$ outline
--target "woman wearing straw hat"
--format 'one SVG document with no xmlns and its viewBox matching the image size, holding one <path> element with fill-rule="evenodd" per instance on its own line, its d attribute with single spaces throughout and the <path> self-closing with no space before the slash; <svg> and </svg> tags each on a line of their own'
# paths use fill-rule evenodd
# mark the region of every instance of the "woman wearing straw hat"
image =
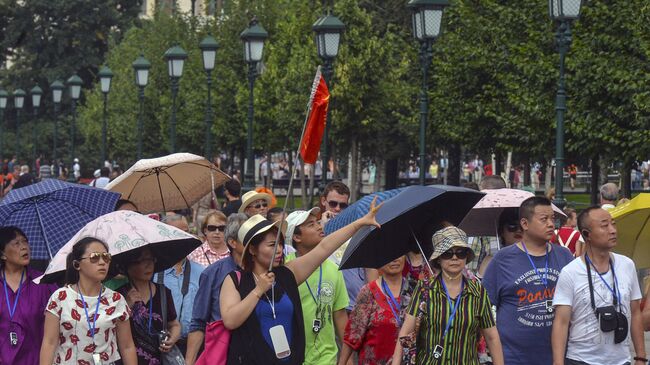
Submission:
<svg viewBox="0 0 650 365">
<path fill-rule="evenodd" d="M 239 209 L 238 213 L 245 213 L 249 217 L 259 214 L 266 218 L 269 207 L 272 201 L 272 197 L 268 194 L 252 190 L 246 193 L 242 197 L 242 203 Z"/>
<path fill-rule="evenodd" d="M 393 358 L 393 365 L 405 364 L 451 364 L 478 365 L 477 341 L 480 333 L 485 337 L 494 365 L 504 365 L 502 349 L 487 293 L 477 280 L 469 280 L 463 276 L 463 267 L 475 257 L 467 241 L 466 233 L 456 227 L 448 226 L 434 233 L 432 238 L 434 250 L 429 262 L 441 271 L 429 284 L 426 280 L 420 282 L 415 290 L 400 332 Z"/>
<path fill-rule="evenodd" d="M 283 265 L 283 245 L 284 239 L 281 234 L 277 243 L 278 230 L 284 231 L 282 221 L 273 223 L 259 215 L 253 216 L 244 223 L 238 232 L 239 240 L 245 245 L 241 266 L 243 270 L 241 274 L 231 273 L 223 282 L 220 298 L 221 314 L 225 327 L 233 331 L 228 354 L 228 364 L 289 364 L 303 364 L 305 350 L 304 327 L 298 286 L 305 281 L 316 268 L 357 231 L 364 226 L 370 225 L 380 227 L 374 218 L 379 207 L 373 202 L 367 215 L 327 236 L 310 252 Z M 273 265 L 273 271 L 267 271 Z"/>
</svg>

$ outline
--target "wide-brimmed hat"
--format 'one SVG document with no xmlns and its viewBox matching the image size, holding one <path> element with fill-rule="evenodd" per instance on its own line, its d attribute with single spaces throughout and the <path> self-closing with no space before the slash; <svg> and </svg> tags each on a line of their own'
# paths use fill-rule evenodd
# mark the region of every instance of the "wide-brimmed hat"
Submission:
<svg viewBox="0 0 650 365">
<path fill-rule="evenodd" d="M 270 229 L 274 227 L 279 228 L 284 235 L 287 226 L 286 221 L 282 220 L 275 222 L 268 220 L 259 214 L 255 214 L 243 223 L 238 231 L 238 239 L 244 246 L 244 250 L 242 256 L 242 262 L 247 253 L 249 245 L 253 238 L 268 231 Z"/>
<path fill-rule="evenodd" d="M 468 243 L 467 236 L 464 231 L 454 226 L 448 226 L 434 233 L 432 237 L 433 248 L 433 252 L 428 260 L 430 261 L 434 260 L 452 247 L 459 247 L 466 248 L 469 250 L 466 263 L 471 262 L 474 258 L 474 253 Z"/>
<path fill-rule="evenodd" d="M 302 224 L 308 219 L 311 214 L 317 216 L 320 212 L 320 208 L 316 207 L 306 211 L 304 210 L 299 210 L 295 211 L 288 215 L 286 219 L 287 225 L 285 240 L 285 245 L 292 245 L 292 237 L 296 228 Z"/>
<path fill-rule="evenodd" d="M 244 213 L 245 209 L 254 201 L 262 199 L 266 201 L 270 206 L 272 198 L 269 194 L 256 192 L 257 191 L 249 191 L 242 196 L 242 203 L 239 209 L 238 213 Z"/>
</svg>

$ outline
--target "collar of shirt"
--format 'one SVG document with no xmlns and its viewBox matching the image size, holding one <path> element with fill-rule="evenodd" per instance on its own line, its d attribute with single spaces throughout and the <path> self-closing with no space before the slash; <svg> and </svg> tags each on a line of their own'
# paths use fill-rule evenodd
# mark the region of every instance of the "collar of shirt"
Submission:
<svg viewBox="0 0 650 365">
<path fill-rule="evenodd" d="M 208 254 L 218 257 L 223 257 L 230 256 L 230 252 L 226 245 L 226 251 L 222 252 L 223 253 L 218 253 L 213 249 L 212 248 L 207 240 L 202 245 L 204 251 Z"/>
<path fill-rule="evenodd" d="M 480 290 L 479 285 L 477 280 L 468 279 L 463 275 L 464 287 L 462 295 L 464 296 L 469 295 L 473 295 L 480 299 Z M 431 283 L 431 288 L 433 292 L 438 292 L 443 296 L 447 296 L 441 283 L 442 279 L 442 273 Z"/>
</svg>

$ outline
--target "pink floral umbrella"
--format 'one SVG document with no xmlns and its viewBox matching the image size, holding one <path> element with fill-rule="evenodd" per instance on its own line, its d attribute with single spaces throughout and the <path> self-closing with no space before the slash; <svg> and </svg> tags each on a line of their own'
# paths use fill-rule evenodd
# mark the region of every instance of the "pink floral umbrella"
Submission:
<svg viewBox="0 0 650 365">
<path fill-rule="evenodd" d="M 133 250 L 148 246 L 157 261 L 154 269 L 157 273 L 171 267 L 201 245 L 201 241 L 192 235 L 181 230 L 138 213 L 130 211 L 115 211 L 99 217 L 87 224 L 60 249 L 53 258 L 44 274 L 40 279 L 46 282 L 54 282 L 62 280 L 66 267 L 66 257 L 71 251 L 75 243 L 86 237 L 95 237 L 106 243 L 113 258 L 110 272 L 116 274 L 115 263 L 123 260 L 133 254 Z"/>
<path fill-rule="evenodd" d="M 499 217 L 504 210 L 509 209 L 518 209 L 523 201 L 536 195 L 527 191 L 515 189 L 489 189 L 481 191 L 486 194 L 472 209 L 465 217 L 459 226 L 469 236 L 496 236 Z M 565 215 L 556 205 L 551 205 L 556 214 Z"/>
</svg>

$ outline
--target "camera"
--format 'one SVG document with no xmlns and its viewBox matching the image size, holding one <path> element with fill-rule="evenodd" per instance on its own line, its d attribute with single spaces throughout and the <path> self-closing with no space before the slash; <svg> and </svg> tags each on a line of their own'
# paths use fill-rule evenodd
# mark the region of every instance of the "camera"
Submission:
<svg viewBox="0 0 650 365">
<path fill-rule="evenodd" d="M 433 355 L 434 359 L 440 359 L 442 356 L 443 349 L 442 346 L 438 345 L 437 344 L 433 350 Z"/>
<path fill-rule="evenodd" d="M 627 338 L 628 332 L 628 321 L 626 316 L 621 312 L 616 310 L 615 306 L 606 306 L 602 307 L 596 308 L 596 313 L 599 320 L 601 331 L 606 332 L 614 331 L 614 342 L 618 344 L 622 342 Z"/>
<path fill-rule="evenodd" d="M 159 345 L 162 345 L 169 337 L 169 333 L 165 331 L 161 331 L 156 333 L 159 343 Z"/>
</svg>

